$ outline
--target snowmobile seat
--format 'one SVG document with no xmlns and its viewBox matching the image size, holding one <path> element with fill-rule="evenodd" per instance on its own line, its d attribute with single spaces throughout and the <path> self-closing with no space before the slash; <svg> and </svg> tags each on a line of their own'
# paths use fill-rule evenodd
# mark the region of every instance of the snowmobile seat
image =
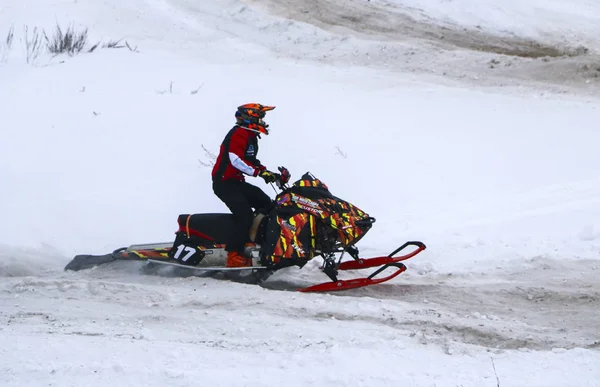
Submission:
<svg viewBox="0 0 600 387">
<path fill-rule="evenodd" d="M 227 239 L 228 234 L 234 227 L 234 220 L 232 214 L 222 213 L 208 213 L 206 214 L 183 214 L 179 215 L 178 220 L 179 230 L 176 232 L 191 236 L 194 236 L 212 243 L 220 244 L 224 244 Z M 260 223 L 264 218 L 264 214 L 257 214 L 254 219 L 253 223 L 248 236 L 250 241 L 255 241 Z"/>
<path fill-rule="evenodd" d="M 195 236 L 213 243 L 220 244 L 224 244 L 230 231 L 234 225 L 233 215 L 225 213 L 205 213 L 201 214 L 183 214 L 179 215 L 178 220 L 179 228 L 178 233 L 182 233 L 191 236 Z"/>
</svg>

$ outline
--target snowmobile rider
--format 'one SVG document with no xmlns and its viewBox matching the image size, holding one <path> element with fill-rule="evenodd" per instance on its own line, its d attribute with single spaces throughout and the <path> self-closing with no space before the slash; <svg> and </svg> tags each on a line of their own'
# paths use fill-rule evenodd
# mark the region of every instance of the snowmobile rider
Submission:
<svg viewBox="0 0 600 387">
<path fill-rule="evenodd" d="M 269 135 L 268 125 L 263 120 L 267 111 L 273 110 L 276 106 L 265 106 L 255 103 L 248 103 L 238 107 L 235 116 L 237 121 L 235 126 L 229 131 L 220 147 L 220 152 L 212 171 L 213 189 L 215 195 L 224 202 L 233 214 L 235 225 L 226 242 L 227 259 L 226 267 L 241 267 L 252 266 L 252 260 L 244 254 L 245 244 L 249 237 L 249 233 L 254 217 L 253 208 L 259 211 L 267 212 L 272 208 L 273 202 L 260 188 L 246 182 L 244 175 L 259 176 L 267 183 L 275 182 L 278 174 L 271 172 L 257 159 L 258 147 L 258 140 L 261 134 Z"/>
</svg>

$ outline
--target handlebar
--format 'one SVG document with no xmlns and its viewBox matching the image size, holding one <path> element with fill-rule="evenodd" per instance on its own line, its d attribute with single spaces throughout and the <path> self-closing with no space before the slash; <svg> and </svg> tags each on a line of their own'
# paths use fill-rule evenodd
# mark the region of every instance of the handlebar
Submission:
<svg viewBox="0 0 600 387">
<path fill-rule="evenodd" d="M 277 174 L 276 175 L 276 183 L 279 189 L 284 190 L 288 188 L 287 184 L 289 181 L 291 177 L 291 175 L 288 169 L 282 166 L 281 166 L 277 169 L 281 172 Z"/>
</svg>

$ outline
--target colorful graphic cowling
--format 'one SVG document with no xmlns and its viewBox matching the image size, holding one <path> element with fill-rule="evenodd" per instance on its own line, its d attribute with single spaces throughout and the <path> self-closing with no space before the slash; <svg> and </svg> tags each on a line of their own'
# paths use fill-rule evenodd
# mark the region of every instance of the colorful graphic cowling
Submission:
<svg viewBox="0 0 600 387">
<path fill-rule="evenodd" d="M 276 242 L 272 254 L 272 261 L 276 261 L 281 258 L 287 258 L 305 260 L 309 260 L 314 257 L 316 230 L 316 225 L 314 216 L 304 213 L 299 213 L 286 219 L 278 216 L 277 221 L 280 231 L 279 237 Z"/>
<path fill-rule="evenodd" d="M 266 255 L 267 259 L 274 263 L 283 258 L 307 261 L 322 253 L 330 252 L 341 246 L 347 246 L 356 243 L 371 227 L 370 217 L 357 207 L 332 195 L 325 184 L 307 174 L 300 180 L 295 183 L 291 189 L 279 195 L 276 200 L 277 208 L 277 225 L 272 227 L 268 241 L 271 248 Z"/>
</svg>

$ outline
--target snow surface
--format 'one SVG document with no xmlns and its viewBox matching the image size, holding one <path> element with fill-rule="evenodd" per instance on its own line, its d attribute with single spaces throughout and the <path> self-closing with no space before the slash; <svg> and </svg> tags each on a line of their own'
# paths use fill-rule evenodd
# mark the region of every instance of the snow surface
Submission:
<svg viewBox="0 0 600 387">
<path fill-rule="evenodd" d="M 598 20 L 600 16 L 597 2 L 592 0 L 572 0 L 568 1 L 556 0 L 537 1 L 507 0 L 380 0 L 377 2 L 403 7 L 409 7 L 415 16 L 419 14 L 430 18 L 457 23 L 466 27 L 475 27 L 492 30 L 500 34 L 534 37 L 538 38 L 549 37 L 560 39 L 568 39 L 584 42 L 597 42 Z"/>
<path fill-rule="evenodd" d="M 600 5 L 590 1 L 421 1 L 259 1 L 111 0 L 93 3 L 6 0 L 0 7 L 0 37 L 13 24 L 16 40 L 0 63 L 0 277 L 0 386 L 201 385 L 244 386 L 340 386 L 597 386 L 600 382 L 600 177 L 598 81 L 591 66 L 584 72 L 557 71 L 595 62 L 595 54 L 545 60 L 473 51 L 456 35 L 451 44 L 433 39 L 429 32 L 450 22 L 470 28 L 485 23 L 487 32 L 597 49 Z M 102 254 L 133 243 L 171 241 L 178 213 L 227 211 L 211 190 L 208 164 L 233 120 L 233 108 L 249 101 L 278 106 L 267 118 L 273 133 L 261 140 L 260 159 L 271 168 L 285 164 L 296 178 L 308 170 L 326 182 L 335 194 L 359 206 L 378 220 L 359 246 L 364 256 L 386 254 L 407 240 L 422 240 L 429 249 L 407 262 L 408 271 L 393 281 L 375 287 L 331 294 L 300 294 L 288 290 L 326 280 L 316 262 L 277 273 L 261 287 L 205 278 L 144 274 L 142 263 L 116 264 L 75 273 L 61 270 L 76 253 Z M 124 39 L 135 49 L 104 49 L 71 57 L 42 55 L 27 65 L 23 48 L 23 26 L 50 28 L 57 22 L 89 28 L 90 42 Z M 426 27 L 408 23 L 412 32 L 401 39 L 367 17 L 383 9 L 391 18 L 408 13 L 428 20 Z M 320 7 L 337 10 L 351 22 L 341 26 L 334 17 L 303 20 Z M 487 63 L 492 59 L 513 65 L 492 75 Z M 271 187 L 251 179 L 272 196 Z M 566 27 L 570 33 L 553 40 Z"/>
</svg>

